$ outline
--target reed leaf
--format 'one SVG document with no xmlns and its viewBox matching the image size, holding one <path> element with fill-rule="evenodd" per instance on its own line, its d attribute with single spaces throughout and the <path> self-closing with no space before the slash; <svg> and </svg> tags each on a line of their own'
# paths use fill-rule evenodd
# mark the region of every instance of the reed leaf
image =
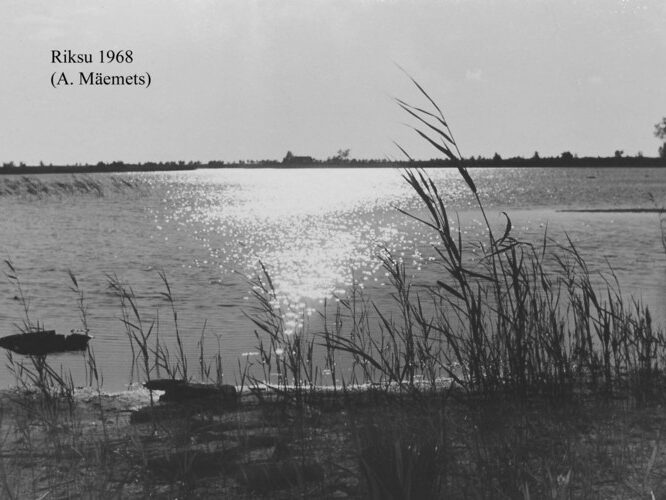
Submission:
<svg viewBox="0 0 666 500">
<path fill-rule="evenodd" d="M 419 129 L 412 127 L 414 131 L 431 144 L 431 145 L 444 154 L 451 160 L 456 160 L 458 159 L 455 155 L 450 149 L 445 146 L 439 144 Z M 462 176 L 464 177 L 467 175 L 465 174 Z M 469 178 L 468 174 L 466 178 Z M 475 193 L 475 187 L 474 190 Z"/>
</svg>

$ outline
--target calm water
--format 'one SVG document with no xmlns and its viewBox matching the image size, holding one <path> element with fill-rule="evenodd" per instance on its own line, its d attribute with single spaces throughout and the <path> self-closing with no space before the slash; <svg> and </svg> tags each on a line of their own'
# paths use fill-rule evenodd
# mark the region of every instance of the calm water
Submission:
<svg viewBox="0 0 666 500">
<path fill-rule="evenodd" d="M 343 294 L 354 278 L 361 282 L 370 297 L 383 306 L 390 304 L 384 274 L 375 257 L 383 246 L 404 260 L 419 283 L 434 282 L 438 272 L 431 259 L 434 234 L 397 211 L 397 207 L 418 214 L 422 211 L 414 194 L 394 169 L 329 170 L 213 170 L 123 175 L 137 184 L 139 189 L 112 189 L 108 174 L 91 175 L 105 188 L 105 195 L 7 194 L 0 196 L 0 256 L 13 259 L 30 301 L 31 318 L 64 333 L 81 326 L 75 294 L 69 289 L 68 269 L 75 274 L 86 295 L 93 343 L 107 390 L 120 390 L 128 383 L 130 354 L 117 297 L 109 290 L 107 275 L 116 275 L 134 289 L 146 319 L 155 318 L 159 307 L 160 333 L 167 342 L 173 327 L 157 271 L 165 270 L 176 298 L 180 324 L 195 368 L 197 344 L 205 321 L 206 345 L 215 352 L 220 339 L 228 381 L 233 383 L 237 359 L 257 349 L 251 322 L 244 315 L 253 305 L 247 278 L 256 275 L 259 261 L 265 263 L 282 298 L 293 305 L 292 325 L 309 312 L 315 317 L 324 300 Z M 662 320 L 666 298 L 666 259 L 661 245 L 658 215 L 650 213 L 573 213 L 560 210 L 583 208 L 653 208 L 652 195 L 659 206 L 666 204 L 666 169 L 478 169 L 471 172 L 498 233 L 504 226 L 503 210 L 510 214 L 516 235 L 540 240 L 547 225 L 549 236 L 564 242 L 566 231 L 595 269 L 611 263 L 624 289 L 644 299 Z M 456 170 L 438 170 L 431 173 L 471 242 L 482 237 L 479 215 Z M 14 333 L 23 313 L 15 291 L 5 279 L 0 280 L 0 334 Z M 83 364 L 79 355 L 63 355 L 57 360 L 77 374 Z M 72 175 L 40 176 L 42 183 L 72 183 Z M 0 370 L 0 386 L 13 383 L 5 370 Z"/>
</svg>

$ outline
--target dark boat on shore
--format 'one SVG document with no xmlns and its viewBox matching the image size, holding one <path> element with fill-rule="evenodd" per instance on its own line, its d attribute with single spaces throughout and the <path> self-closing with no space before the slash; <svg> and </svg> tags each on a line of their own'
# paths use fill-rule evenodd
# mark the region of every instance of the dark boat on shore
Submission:
<svg viewBox="0 0 666 500">
<path fill-rule="evenodd" d="M 24 333 L 11 335 L 0 338 L 0 347 L 7 349 L 15 353 L 23 355 L 44 356 L 49 354 L 82 351 L 86 349 L 89 341 L 92 337 L 85 333 L 71 333 L 70 335 L 56 334 L 55 330 L 40 330 Z"/>
</svg>

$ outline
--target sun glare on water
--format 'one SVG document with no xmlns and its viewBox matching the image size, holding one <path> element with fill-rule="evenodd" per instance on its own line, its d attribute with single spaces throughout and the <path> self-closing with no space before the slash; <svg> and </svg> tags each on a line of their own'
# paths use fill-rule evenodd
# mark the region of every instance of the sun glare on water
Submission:
<svg viewBox="0 0 666 500">
<path fill-rule="evenodd" d="M 259 271 L 259 261 L 265 266 L 279 295 L 292 304 L 306 303 L 313 304 L 342 294 L 351 283 L 354 269 L 366 269 L 366 276 L 379 267 L 376 255 L 382 246 L 389 246 L 396 241 L 395 206 L 411 195 L 397 170 L 356 169 L 306 169 L 296 170 L 274 169 L 238 170 L 202 170 L 173 184 L 171 201 L 165 208 L 172 223 L 189 232 L 205 247 L 208 254 L 206 265 L 216 264 L 219 273 L 238 271 L 250 277 Z"/>
</svg>

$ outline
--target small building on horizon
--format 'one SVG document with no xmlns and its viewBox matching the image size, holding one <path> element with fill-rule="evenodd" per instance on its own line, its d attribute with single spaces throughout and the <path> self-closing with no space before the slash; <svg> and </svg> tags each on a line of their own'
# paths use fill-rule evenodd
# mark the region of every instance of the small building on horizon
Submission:
<svg viewBox="0 0 666 500">
<path fill-rule="evenodd" d="M 310 156 L 299 156 L 293 155 L 292 151 L 288 151 L 282 161 L 283 164 L 306 164 L 313 163 L 316 161 Z"/>
</svg>

